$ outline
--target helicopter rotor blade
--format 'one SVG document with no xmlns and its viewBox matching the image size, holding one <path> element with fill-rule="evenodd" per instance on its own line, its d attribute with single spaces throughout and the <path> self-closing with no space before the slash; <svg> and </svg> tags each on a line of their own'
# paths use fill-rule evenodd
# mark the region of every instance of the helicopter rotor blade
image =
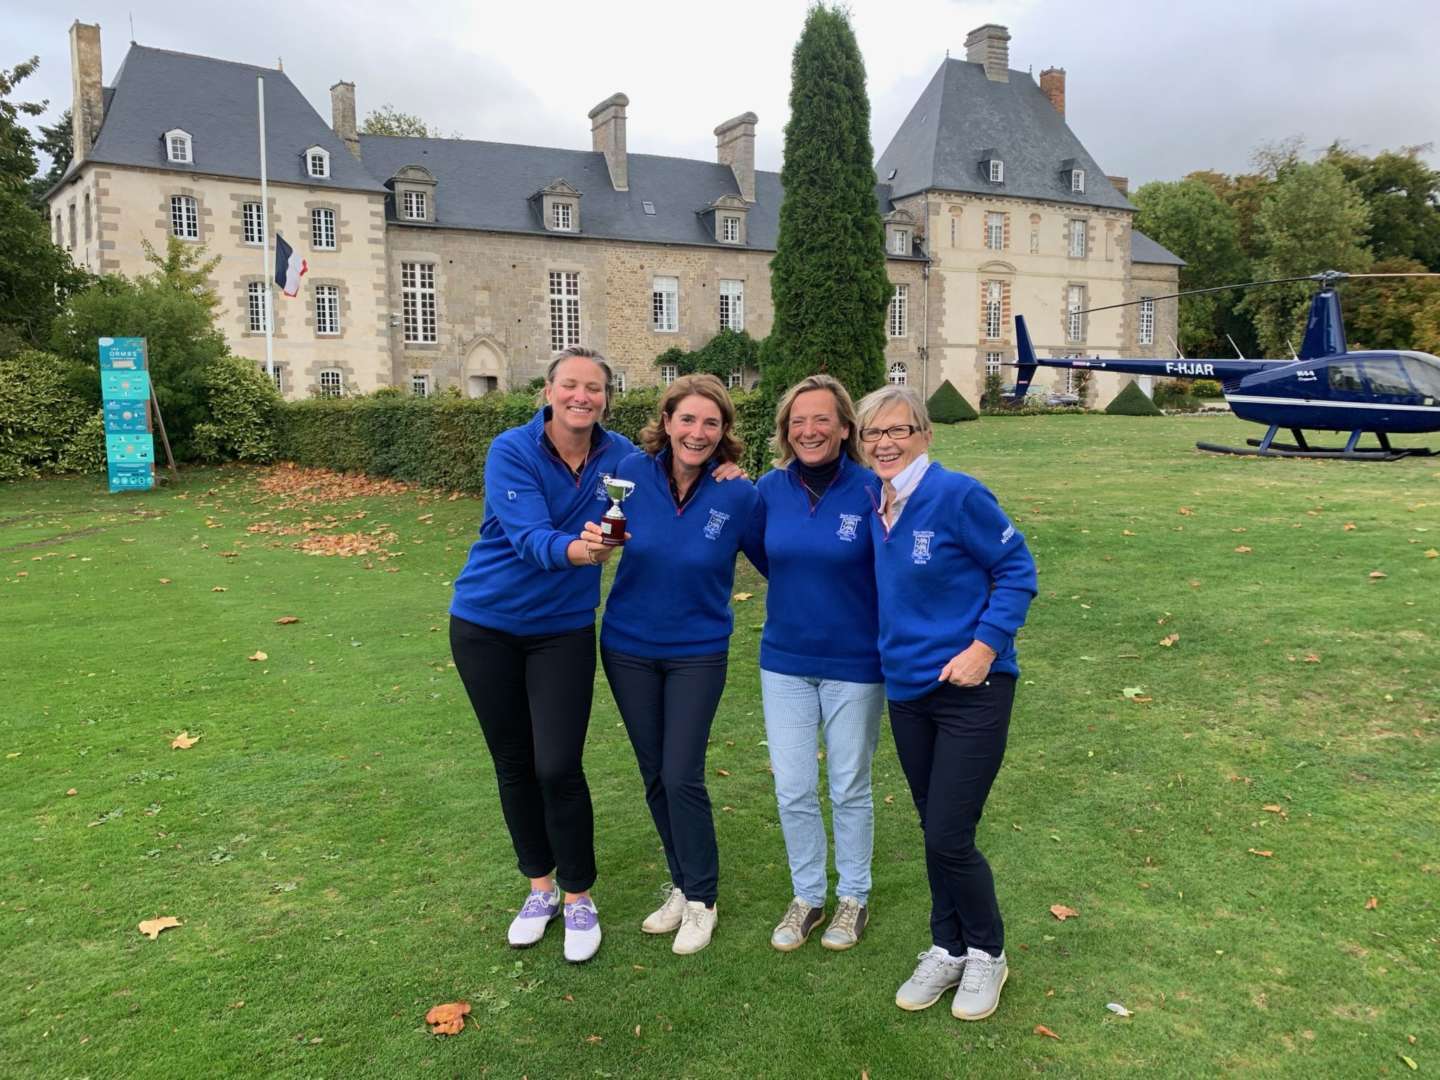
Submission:
<svg viewBox="0 0 1440 1080">
<path fill-rule="evenodd" d="M 1162 300 L 1209 293 L 1277 284 L 1317 280 L 1322 275 L 1305 275 L 1284 278 L 1180 291 L 1176 293 L 1145 297 L 1130 301 L 1081 310 L 1072 314 L 1085 314 Z"/>
<path fill-rule="evenodd" d="M 1345 275 L 1346 278 L 1391 278 L 1414 277 L 1440 277 L 1440 272 L 1383 272 L 1379 273 L 1354 273 Z"/>
</svg>

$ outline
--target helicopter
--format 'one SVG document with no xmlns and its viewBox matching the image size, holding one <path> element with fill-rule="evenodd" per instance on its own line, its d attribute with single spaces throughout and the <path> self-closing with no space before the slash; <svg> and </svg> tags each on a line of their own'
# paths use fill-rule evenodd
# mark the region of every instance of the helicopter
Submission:
<svg viewBox="0 0 1440 1080">
<path fill-rule="evenodd" d="M 1302 345 L 1292 360 L 1234 359 L 1040 359 L 1036 354 L 1022 315 L 1016 315 L 1018 376 L 1011 402 L 1023 399 L 1038 366 L 1085 369 L 1185 378 L 1203 377 L 1220 381 L 1229 408 L 1240 419 L 1268 426 L 1262 439 L 1249 439 L 1244 449 L 1197 441 L 1196 448 L 1209 452 L 1255 456 L 1387 461 L 1432 454 L 1429 448 L 1393 447 L 1390 435 L 1440 432 L 1440 357 L 1411 350 L 1348 351 L 1336 284 L 1353 277 L 1440 276 L 1432 274 L 1352 274 L 1325 270 L 1317 274 L 1188 291 L 1150 299 L 1159 300 L 1201 293 L 1310 280 L 1319 285 L 1312 299 Z M 1312 446 L 1304 431 L 1349 432 L 1344 447 Z M 1366 433 L 1376 436 L 1378 449 L 1360 449 L 1359 442 Z M 1291 432 L 1293 443 L 1275 441 L 1282 428 Z M 1143 301 L 1088 309 L 1096 312 Z"/>
</svg>

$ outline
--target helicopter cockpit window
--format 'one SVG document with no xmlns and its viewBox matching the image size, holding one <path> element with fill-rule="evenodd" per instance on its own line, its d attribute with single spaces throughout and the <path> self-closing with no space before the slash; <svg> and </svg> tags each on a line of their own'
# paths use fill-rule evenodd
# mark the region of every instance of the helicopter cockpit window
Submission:
<svg viewBox="0 0 1440 1080">
<path fill-rule="evenodd" d="M 1365 370 L 1370 382 L 1372 395 L 1389 397 L 1412 397 L 1415 393 L 1398 359 L 1369 360 L 1365 363 Z"/>
<path fill-rule="evenodd" d="M 1365 393 L 1365 388 L 1358 362 L 1350 361 L 1339 361 L 1329 364 L 1329 385 L 1332 390 L 1360 394 Z"/>
<path fill-rule="evenodd" d="M 1440 402 L 1440 364 L 1413 358 L 1406 358 L 1404 362 L 1405 371 L 1421 396 Z"/>
</svg>

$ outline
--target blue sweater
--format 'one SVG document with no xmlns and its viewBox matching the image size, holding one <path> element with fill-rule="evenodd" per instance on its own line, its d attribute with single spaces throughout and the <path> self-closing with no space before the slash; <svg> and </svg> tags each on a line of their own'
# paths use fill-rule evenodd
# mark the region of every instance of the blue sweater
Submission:
<svg viewBox="0 0 1440 1080">
<path fill-rule="evenodd" d="M 880 607 L 879 642 L 888 698 L 904 701 L 921 697 L 936 688 L 943 665 L 977 639 L 989 645 L 997 654 L 991 670 L 1019 675 L 1014 640 L 1037 589 L 1036 567 L 1022 536 L 1012 525 L 989 490 L 969 475 L 947 471 L 937 463 L 930 465 L 888 535 L 878 510 L 871 519 Z"/>
<path fill-rule="evenodd" d="M 633 443 L 624 436 L 595 427 L 590 454 L 577 481 L 567 465 L 544 442 L 544 424 L 551 411 L 547 405 L 524 426 L 505 431 L 494 439 L 486 457 L 484 514 L 478 541 L 472 546 L 464 569 L 455 580 L 451 614 L 482 626 L 518 635 L 559 633 L 593 625 L 600 589 L 600 567 L 574 567 L 565 555 L 568 545 L 580 535 L 586 521 L 599 521 L 609 504 L 600 477 L 614 471 L 620 460 L 636 451 Z"/>
<path fill-rule="evenodd" d="M 798 461 L 762 476 L 757 485 L 764 511 L 764 546 L 769 565 L 766 623 L 760 646 L 760 667 L 779 674 L 866 683 L 883 681 L 877 642 L 877 595 L 874 571 L 874 549 L 869 521 L 878 498 L 879 483 L 873 473 L 842 454 L 838 473 L 813 509 L 800 477 Z"/>
<path fill-rule="evenodd" d="M 701 656 L 727 651 L 734 621 L 730 604 L 737 552 L 743 550 L 764 571 L 759 497 L 754 485 L 744 478 L 717 482 L 708 467 L 695 482 L 698 486 L 683 508 L 678 508 L 669 485 L 669 450 L 655 456 L 639 451 L 620 462 L 618 476 L 637 482 L 634 493 L 622 503 L 632 538 L 626 543 L 605 607 L 601 637 L 603 648 L 649 659 Z"/>
</svg>

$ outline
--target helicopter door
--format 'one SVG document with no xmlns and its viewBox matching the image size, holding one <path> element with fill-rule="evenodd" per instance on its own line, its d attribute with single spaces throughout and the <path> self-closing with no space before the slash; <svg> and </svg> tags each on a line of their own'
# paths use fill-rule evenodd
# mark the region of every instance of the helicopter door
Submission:
<svg viewBox="0 0 1440 1080">
<path fill-rule="evenodd" d="M 1369 399 L 1360 363 L 1354 360 L 1337 360 L 1328 363 L 1328 382 L 1331 398 L 1340 401 L 1364 401 Z"/>
<path fill-rule="evenodd" d="M 1398 357 L 1392 358 L 1370 359 L 1365 362 L 1364 367 L 1372 395 L 1388 404 L 1402 404 L 1417 403 L 1418 397 L 1415 389 L 1411 384 Z"/>
<path fill-rule="evenodd" d="M 1440 364 L 1408 356 L 1404 361 L 1404 367 L 1407 375 L 1421 396 L 1422 404 L 1433 406 L 1440 405 Z"/>
</svg>

